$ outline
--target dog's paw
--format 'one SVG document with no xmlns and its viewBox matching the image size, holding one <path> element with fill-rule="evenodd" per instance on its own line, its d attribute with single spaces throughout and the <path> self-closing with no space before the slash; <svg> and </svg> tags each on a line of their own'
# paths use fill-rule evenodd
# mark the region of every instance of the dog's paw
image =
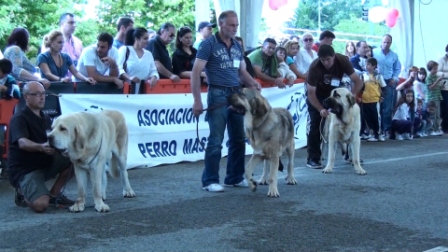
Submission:
<svg viewBox="0 0 448 252">
<path fill-rule="evenodd" d="M 111 209 L 107 206 L 109 205 L 107 205 L 103 203 L 104 204 L 96 205 L 95 204 L 95 208 L 97 212 L 109 212 L 110 210 Z"/>
<path fill-rule="evenodd" d="M 259 181 L 258 180 L 258 185 L 268 185 L 267 179 L 263 178 Z"/>
<path fill-rule="evenodd" d="M 287 185 L 297 185 L 297 183 L 296 179 L 292 176 L 288 176 L 285 178 L 287 182 Z"/>
<path fill-rule="evenodd" d="M 268 193 L 267 194 L 268 197 L 280 197 L 280 195 L 277 189 L 269 189 Z"/>
<path fill-rule="evenodd" d="M 124 189 L 123 192 L 123 196 L 126 198 L 131 198 L 136 197 L 136 196 L 135 192 L 131 189 Z"/>
<path fill-rule="evenodd" d="M 366 171 L 361 168 L 360 168 L 356 170 L 356 173 L 359 175 L 365 175 L 368 173 Z"/>
<path fill-rule="evenodd" d="M 85 204 L 77 203 L 76 202 L 73 206 L 69 207 L 68 211 L 74 213 L 79 212 L 83 212 L 85 208 Z"/>
<path fill-rule="evenodd" d="M 331 173 L 332 172 L 332 168 L 326 168 L 322 170 L 322 173 Z"/>
<path fill-rule="evenodd" d="M 257 188 L 257 183 L 252 179 L 250 179 L 249 184 L 249 186 L 252 192 L 255 192 Z"/>
</svg>

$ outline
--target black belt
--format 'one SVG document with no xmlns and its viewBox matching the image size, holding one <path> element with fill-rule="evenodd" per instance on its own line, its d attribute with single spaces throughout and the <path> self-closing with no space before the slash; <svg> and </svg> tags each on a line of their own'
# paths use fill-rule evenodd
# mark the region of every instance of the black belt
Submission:
<svg viewBox="0 0 448 252">
<path fill-rule="evenodd" d="M 209 85 L 209 88 L 224 90 L 231 90 L 233 92 L 239 92 L 241 90 L 241 86 L 237 85 L 239 86 L 231 86 L 233 87 L 227 86 L 213 85 Z"/>
</svg>

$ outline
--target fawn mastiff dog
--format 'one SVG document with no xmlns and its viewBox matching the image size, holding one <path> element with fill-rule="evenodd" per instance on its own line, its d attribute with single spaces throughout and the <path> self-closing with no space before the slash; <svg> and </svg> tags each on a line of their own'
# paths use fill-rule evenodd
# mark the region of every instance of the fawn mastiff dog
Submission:
<svg viewBox="0 0 448 252">
<path fill-rule="evenodd" d="M 279 158 L 284 151 L 288 155 L 287 175 L 286 180 L 288 185 L 293 185 L 297 184 L 293 171 L 294 151 L 295 147 L 294 136 L 294 126 L 292 117 L 288 110 L 281 108 L 272 108 L 266 98 L 261 95 L 259 91 L 253 89 L 243 88 L 241 92 L 233 94 L 228 97 L 230 108 L 235 110 L 239 113 L 244 115 L 244 122 L 246 135 L 254 151 L 252 156 L 245 170 L 245 176 L 252 191 L 256 191 L 257 184 L 253 179 L 253 170 L 256 165 L 262 161 L 265 161 L 265 166 L 260 184 L 269 184 L 268 197 L 280 197 L 277 186 L 277 177 L 279 162 Z"/>
<path fill-rule="evenodd" d="M 68 156 L 73 163 L 78 187 L 78 197 L 74 205 L 69 208 L 69 212 L 82 212 L 85 208 L 87 180 L 89 174 L 92 185 L 95 208 L 98 212 L 107 212 L 111 209 L 102 201 L 106 199 L 107 176 L 106 171 L 106 163 L 109 164 L 110 172 L 113 177 L 117 177 L 120 174 L 124 197 L 135 197 L 135 194 L 130 185 L 126 168 L 128 141 L 128 130 L 124 116 L 121 112 L 113 110 L 105 110 L 98 113 L 90 112 L 81 112 L 62 115 L 55 120 L 52 125 L 52 130 L 49 134 L 48 138 L 51 146 L 60 151 L 63 155 Z"/>
<path fill-rule="evenodd" d="M 324 108 L 330 111 L 330 115 L 326 118 L 324 131 L 328 141 L 328 159 L 326 167 L 321 171 L 324 173 L 331 173 L 333 169 L 335 160 L 335 156 L 338 144 L 341 145 L 343 155 L 345 155 L 347 150 L 351 150 L 351 156 L 353 165 L 357 174 L 365 176 L 366 172 L 361 166 L 360 161 L 360 118 L 360 110 L 351 91 L 346 88 L 337 88 L 332 90 L 331 94 L 323 103 Z"/>
</svg>

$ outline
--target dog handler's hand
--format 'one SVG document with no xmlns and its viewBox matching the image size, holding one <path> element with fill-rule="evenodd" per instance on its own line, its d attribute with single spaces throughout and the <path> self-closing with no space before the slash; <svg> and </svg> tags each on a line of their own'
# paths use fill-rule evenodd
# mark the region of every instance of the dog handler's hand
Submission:
<svg viewBox="0 0 448 252">
<path fill-rule="evenodd" d="M 319 111 L 321 112 L 320 113 L 321 117 L 326 117 L 330 114 L 328 110 L 324 109 L 323 109 Z"/>
<path fill-rule="evenodd" d="M 197 117 L 201 114 L 203 113 L 203 105 L 201 101 L 194 101 L 193 108 L 192 107 L 194 115 Z"/>
<path fill-rule="evenodd" d="M 48 155 L 53 155 L 55 151 L 55 149 L 51 147 L 50 146 L 48 142 L 44 142 L 46 143 L 41 144 L 42 148 L 42 152 L 43 152 Z"/>
</svg>

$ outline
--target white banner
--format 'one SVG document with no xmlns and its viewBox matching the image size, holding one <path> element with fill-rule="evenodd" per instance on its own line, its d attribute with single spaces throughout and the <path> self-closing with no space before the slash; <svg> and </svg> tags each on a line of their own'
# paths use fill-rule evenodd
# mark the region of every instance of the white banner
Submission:
<svg viewBox="0 0 448 252">
<path fill-rule="evenodd" d="M 183 161 L 195 161 L 204 159 L 204 150 L 197 139 L 196 122 L 192 112 L 193 96 L 189 94 L 158 94 L 136 95 L 106 94 L 102 95 L 94 94 L 64 94 L 59 98 L 62 114 L 84 111 L 96 111 L 111 109 L 120 111 L 125 115 L 129 131 L 129 139 L 127 169 L 139 166 L 153 167 L 157 165 L 175 163 Z M 304 85 L 298 84 L 286 89 L 268 88 L 262 89 L 262 95 L 268 99 L 272 107 L 280 107 L 287 108 L 292 114 L 295 127 L 295 145 L 296 149 L 306 146 L 306 127 L 308 114 L 305 99 Z M 205 120 L 205 112 L 199 118 L 199 140 L 206 146 L 209 133 L 208 124 Z M 252 154 L 252 149 L 248 143 L 246 149 L 246 154 Z M 206 93 L 202 93 L 202 101 L 206 107 Z M 228 150 L 225 146 L 222 150 L 222 155 L 226 156 Z M 223 145 L 226 146 L 228 138 L 226 133 Z"/>
</svg>

